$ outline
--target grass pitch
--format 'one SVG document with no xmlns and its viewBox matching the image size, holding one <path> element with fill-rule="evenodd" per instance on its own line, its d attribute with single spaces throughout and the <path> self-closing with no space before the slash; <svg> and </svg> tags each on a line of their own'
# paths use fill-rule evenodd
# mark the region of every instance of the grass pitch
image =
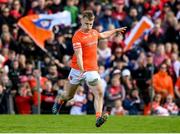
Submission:
<svg viewBox="0 0 180 134">
<path fill-rule="evenodd" d="M 19 115 L 1 115 L 0 118 L 0 133 L 4 132 L 9 133 L 14 133 L 12 132 L 21 133 L 50 133 L 85 133 L 163 133 L 172 133 L 176 132 L 176 133 L 180 132 L 180 117 L 176 116 L 167 117 L 143 116 L 110 116 L 107 121 L 102 127 L 98 128 L 95 127 L 95 116 L 86 115 L 82 116 L 60 115 L 23 115 L 25 116 Z"/>
</svg>

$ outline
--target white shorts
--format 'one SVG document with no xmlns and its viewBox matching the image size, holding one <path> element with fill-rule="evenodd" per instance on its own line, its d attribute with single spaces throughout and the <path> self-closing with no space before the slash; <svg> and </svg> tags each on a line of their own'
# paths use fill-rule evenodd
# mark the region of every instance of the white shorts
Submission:
<svg viewBox="0 0 180 134">
<path fill-rule="evenodd" d="M 68 79 L 69 79 L 71 84 L 79 84 L 83 81 L 84 81 L 88 84 L 86 85 L 92 86 L 96 86 L 98 81 L 100 80 L 100 77 L 97 71 L 89 71 L 85 72 L 81 77 L 80 74 L 81 76 L 81 72 L 78 70 L 72 68 L 69 74 Z"/>
</svg>

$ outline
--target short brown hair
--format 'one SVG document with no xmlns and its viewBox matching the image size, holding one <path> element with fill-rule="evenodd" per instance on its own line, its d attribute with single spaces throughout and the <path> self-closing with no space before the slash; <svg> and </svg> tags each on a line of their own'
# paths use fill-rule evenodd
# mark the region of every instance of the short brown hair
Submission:
<svg viewBox="0 0 180 134">
<path fill-rule="evenodd" d="M 89 10 L 85 10 L 82 15 L 82 18 L 87 18 L 89 20 L 93 20 L 95 17 L 93 11 Z"/>
</svg>

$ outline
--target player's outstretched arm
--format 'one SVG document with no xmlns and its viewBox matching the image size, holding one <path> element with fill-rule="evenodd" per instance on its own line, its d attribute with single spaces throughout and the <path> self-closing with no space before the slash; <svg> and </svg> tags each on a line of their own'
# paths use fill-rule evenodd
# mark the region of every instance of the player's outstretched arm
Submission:
<svg viewBox="0 0 180 134">
<path fill-rule="evenodd" d="M 115 33 L 121 33 L 121 34 L 125 32 L 127 28 L 128 27 L 123 27 L 121 28 L 115 29 L 107 31 L 100 33 L 100 38 L 108 38 L 109 37 Z"/>
</svg>

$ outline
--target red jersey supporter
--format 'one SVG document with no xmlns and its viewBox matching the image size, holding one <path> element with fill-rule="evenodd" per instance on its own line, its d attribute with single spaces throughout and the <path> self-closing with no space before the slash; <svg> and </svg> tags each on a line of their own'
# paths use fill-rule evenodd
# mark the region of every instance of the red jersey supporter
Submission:
<svg viewBox="0 0 180 134">
<path fill-rule="evenodd" d="M 165 45 L 165 51 L 168 58 L 171 58 L 172 52 L 172 44 L 167 42 Z"/>
<path fill-rule="evenodd" d="M 170 115 L 169 114 L 168 110 L 162 107 L 161 105 L 161 101 L 162 97 L 161 99 L 161 94 L 156 94 L 154 100 L 152 104 L 152 113 L 155 115 L 166 116 Z"/>
<path fill-rule="evenodd" d="M 29 77 L 29 82 L 30 86 L 33 91 L 33 113 L 37 113 L 38 99 L 37 83 L 36 77 L 39 75 L 41 75 L 40 74 L 39 70 L 35 69 L 33 72 L 33 75 Z M 42 77 L 40 76 L 40 82 L 41 90 L 44 89 L 45 89 L 45 83 L 47 80 L 47 78 L 46 77 Z"/>
<path fill-rule="evenodd" d="M 125 44 L 123 40 L 123 36 L 121 35 L 115 35 L 114 38 L 113 36 L 111 40 L 109 40 L 109 45 L 108 45 L 111 49 L 111 50 L 114 55 L 116 48 L 120 47 L 123 48 L 124 48 Z"/>
<path fill-rule="evenodd" d="M 14 17 L 12 18 L 15 18 L 15 20 L 19 19 L 22 15 L 21 8 L 22 10 L 21 4 L 20 6 L 20 1 L 19 0 L 15 0 L 13 3 L 13 10 L 10 11 L 10 15 Z"/>
<path fill-rule="evenodd" d="M 123 100 L 125 99 L 125 93 L 126 95 L 124 87 L 122 86 L 120 81 L 119 77 L 116 77 L 116 75 L 114 75 L 111 81 L 111 86 L 109 86 L 106 93 L 107 102 L 106 106 L 107 104 L 107 107 L 114 107 L 115 105 L 115 101 L 120 99 Z"/>
<path fill-rule="evenodd" d="M 162 19 L 163 15 L 162 12 L 163 14 L 163 9 L 166 5 L 165 4 L 170 0 L 158 0 L 156 1 L 146 1 L 144 4 L 145 9 L 148 14 L 149 15 L 153 17 L 153 16 L 158 15 L 155 13 L 161 13 L 156 17 L 161 17 Z"/>
<path fill-rule="evenodd" d="M 32 95 L 31 90 L 28 84 L 24 84 L 26 85 L 21 85 L 19 90 L 19 94 L 20 95 L 16 96 L 15 101 L 18 113 L 19 114 L 31 114 L 31 107 Z"/>
<path fill-rule="evenodd" d="M 168 95 L 166 99 L 166 103 L 164 105 L 164 109 L 165 107 L 168 111 L 170 115 L 177 115 L 179 111 L 177 106 L 173 101 L 173 97 L 170 95 Z"/>
<path fill-rule="evenodd" d="M 52 89 L 52 82 L 51 81 L 47 81 L 46 83 L 45 81 L 45 86 L 46 86 L 45 90 L 42 91 L 41 96 L 42 94 L 41 99 L 41 112 L 44 114 L 48 114 L 52 113 L 51 110 L 52 107 L 54 103 L 55 95 Z"/>
<path fill-rule="evenodd" d="M 118 2 L 115 4 L 115 11 L 113 11 L 112 16 L 116 19 L 120 21 L 123 21 L 124 20 L 126 16 L 126 12 L 124 10 L 124 0 L 122 0 Z"/>
<path fill-rule="evenodd" d="M 33 89 L 37 87 L 36 77 L 39 75 L 40 75 L 40 74 L 39 70 L 35 69 L 33 72 L 33 76 L 29 78 L 29 82 L 31 89 Z M 44 88 L 45 90 L 45 83 L 47 80 L 47 78 L 45 77 L 40 77 L 40 84 L 43 90 Z"/>
</svg>

